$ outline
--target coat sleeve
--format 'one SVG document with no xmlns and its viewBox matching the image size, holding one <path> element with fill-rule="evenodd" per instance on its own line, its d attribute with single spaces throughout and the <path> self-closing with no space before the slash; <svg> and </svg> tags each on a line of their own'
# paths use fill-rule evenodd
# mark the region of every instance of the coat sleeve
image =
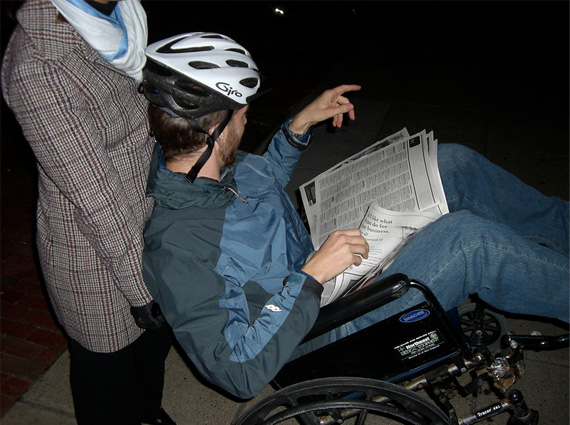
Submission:
<svg viewBox="0 0 570 425">
<path fill-rule="evenodd" d="M 288 182 L 303 151 L 307 149 L 310 141 L 310 135 L 305 142 L 296 139 L 288 129 L 289 120 L 283 124 L 274 136 L 266 152 L 263 156 L 268 160 L 274 171 L 276 177 L 281 185 L 285 187 Z"/>
<path fill-rule="evenodd" d="M 151 292 L 160 305 L 180 344 L 203 376 L 211 382 L 232 394 L 244 399 L 257 395 L 270 381 L 290 358 L 296 347 L 312 327 L 318 315 L 322 285 L 301 273 L 294 272 L 285 280 L 282 290 L 274 295 L 266 294 L 268 298 L 261 297 L 259 315 L 251 317 L 243 287 L 226 282 L 214 269 L 216 255 L 202 245 L 200 241 L 192 240 L 198 244 L 187 248 L 184 241 L 191 237 L 179 228 L 171 229 L 157 238 L 147 230 L 146 238 L 147 242 L 143 259 L 145 278 Z"/>
<path fill-rule="evenodd" d="M 81 92 L 90 88 L 77 84 L 81 76 L 67 74 L 54 64 L 32 58 L 10 63 L 8 69 L 3 70 L 2 83 L 5 97 L 23 130 L 24 135 L 31 147 L 42 170 L 55 185 L 60 193 L 74 206 L 74 216 L 70 217 L 89 241 L 100 258 L 114 276 L 114 281 L 131 305 L 140 306 L 150 301 L 151 297 L 143 282 L 141 265 L 142 237 L 142 218 L 136 216 L 126 197 L 127 190 L 124 186 L 110 156 L 104 137 L 97 128 L 94 121 L 93 104 L 88 104 Z"/>
</svg>

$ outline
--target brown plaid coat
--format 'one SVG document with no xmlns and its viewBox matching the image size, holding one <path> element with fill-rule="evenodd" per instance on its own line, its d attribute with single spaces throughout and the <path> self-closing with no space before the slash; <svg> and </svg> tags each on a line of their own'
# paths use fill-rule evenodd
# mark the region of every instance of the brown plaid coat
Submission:
<svg viewBox="0 0 570 425">
<path fill-rule="evenodd" d="M 90 350 L 100 352 L 117 351 L 135 340 L 141 333 L 130 315 L 129 305 L 140 306 L 150 301 L 151 297 L 143 282 L 141 267 L 142 233 L 144 223 L 152 208 L 152 202 L 144 195 L 152 147 L 148 134 L 145 99 L 137 91 L 136 81 L 107 63 L 65 22 L 56 22 L 57 11 L 49 0 L 28 0 L 17 14 L 19 24 L 12 36 L 3 60 L 2 85 L 4 97 L 21 125 L 24 135 L 35 153 L 39 172 L 39 196 L 37 208 L 37 241 L 40 260 L 50 299 L 58 319 L 70 336 Z"/>
</svg>

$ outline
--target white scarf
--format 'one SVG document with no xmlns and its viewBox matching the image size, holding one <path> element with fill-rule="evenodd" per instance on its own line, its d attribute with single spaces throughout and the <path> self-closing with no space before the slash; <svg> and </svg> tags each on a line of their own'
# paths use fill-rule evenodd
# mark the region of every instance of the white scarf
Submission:
<svg viewBox="0 0 570 425">
<path fill-rule="evenodd" d="M 83 39 L 95 49 L 101 56 L 115 67 L 123 71 L 138 82 L 142 82 L 142 69 L 146 61 L 144 50 L 147 44 L 147 24 L 146 13 L 139 0 L 119 0 L 112 14 L 108 16 L 98 11 L 82 0 L 51 0 L 58 10 L 75 29 Z"/>
</svg>

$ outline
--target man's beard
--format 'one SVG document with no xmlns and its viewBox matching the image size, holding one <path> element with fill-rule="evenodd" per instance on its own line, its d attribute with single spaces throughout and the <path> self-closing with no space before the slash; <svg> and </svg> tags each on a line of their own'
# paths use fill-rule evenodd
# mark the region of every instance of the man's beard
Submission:
<svg viewBox="0 0 570 425">
<path fill-rule="evenodd" d="M 229 126 L 228 125 L 226 139 L 224 144 L 220 145 L 220 155 L 223 165 L 226 166 L 233 164 L 236 160 L 237 156 L 237 150 L 239 146 L 240 141 L 233 127 Z"/>
</svg>

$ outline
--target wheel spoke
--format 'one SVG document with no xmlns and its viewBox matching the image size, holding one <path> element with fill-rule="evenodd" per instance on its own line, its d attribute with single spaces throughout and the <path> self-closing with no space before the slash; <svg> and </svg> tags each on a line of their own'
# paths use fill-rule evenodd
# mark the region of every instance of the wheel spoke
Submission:
<svg viewBox="0 0 570 425">
<path fill-rule="evenodd" d="M 382 418 L 383 423 L 413 425 L 450 425 L 450 419 L 430 401 L 411 391 L 391 383 L 363 378 L 354 378 L 340 377 L 318 379 L 301 383 L 282 389 L 253 406 L 239 419 L 236 425 L 277 425 L 296 418 L 300 423 L 325 425 L 343 423 L 348 420 L 357 425 L 365 425 L 367 421 Z"/>
</svg>

